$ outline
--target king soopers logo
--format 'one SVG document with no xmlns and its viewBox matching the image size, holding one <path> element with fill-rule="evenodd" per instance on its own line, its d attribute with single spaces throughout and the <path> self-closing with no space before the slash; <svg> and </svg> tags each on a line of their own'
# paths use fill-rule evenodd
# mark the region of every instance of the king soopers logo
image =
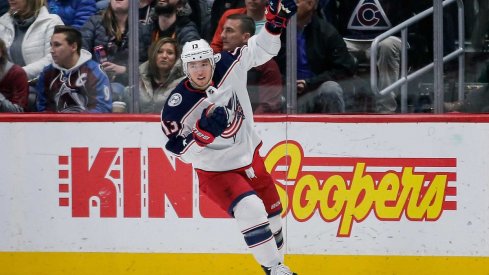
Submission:
<svg viewBox="0 0 489 275">
<path fill-rule="evenodd" d="M 315 157 L 305 156 L 300 144 L 291 140 L 278 143 L 265 156 L 265 165 L 276 181 L 275 183 L 284 209 L 282 215 L 290 215 L 298 222 L 305 223 L 310 219 L 319 217 L 327 223 L 338 222 L 337 237 L 350 237 L 354 223 L 360 223 L 370 216 L 374 217 L 381 221 L 399 222 L 404 217 L 410 222 L 436 222 L 444 212 L 457 210 L 456 165 L 456 158 L 373 158 L 351 157 Z M 171 206 L 178 218 L 190 218 L 199 216 L 205 218 L 229 218 L 224 212 L 215 206 L 204 196 L 194 191 L 197 187 L 194 181 L 192 167 L 177 160 L 169 158 L 161 148 L 101 148 L 91 154 L 89 148 L 72 148 L 70 154 L 58 157 L 59 177 L 59 207 L 70 208 L 72 217 L 77 218 L 86 217 L 165 218 L 167 206 Z M 198 195 L 198 207 L 193 204 Z"/>
</svg>

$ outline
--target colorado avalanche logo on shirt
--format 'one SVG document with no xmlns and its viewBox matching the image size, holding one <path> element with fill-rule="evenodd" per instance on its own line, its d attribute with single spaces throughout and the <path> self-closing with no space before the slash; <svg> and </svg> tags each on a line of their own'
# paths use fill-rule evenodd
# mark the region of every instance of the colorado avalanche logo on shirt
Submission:
<svg viewBox="0 0 489 275">
<path fill-rule="evenodd" d="M 361 0 L 357 5 L 349 20 L 348 29 L 359 30 L 384 30 L 391 29 L 392 25 L 378 0 Z"/>
<path fill-rule="evenodd" d="M 87 79 L 87 73 L 82 73 L 77 79 L 75 84 L 77 87 L 81 87 L 85 86 Z"/>
<path fill-rule="evenodd" d="M 178 93 L 176 93 L 171 96 L 172 97 L 168 100 L 168 104 L 170 107 L 174 107 L 179 105 L 182 101 L 182 95 Z"/>
</svg>

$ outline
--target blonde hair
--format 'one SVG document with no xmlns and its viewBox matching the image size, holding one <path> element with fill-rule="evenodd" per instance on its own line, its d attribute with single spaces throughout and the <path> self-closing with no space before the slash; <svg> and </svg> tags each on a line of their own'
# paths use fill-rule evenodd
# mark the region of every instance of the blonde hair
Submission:
<svg viewBox="0 0 489 275">
<path fill-rule="evenodd" d="M 160 73 L 156 63 L 157 62 L 156 57 L 158 54 L 159 49 L 165 44 L 169 43 L 173 45 L 175 50 L 176 60 L 175 58 L 176 62 L 179 58 L 180 54 L 178 45 L 177 41 L 173 38 L 169 37 L 164 37 L 152 43 L 148 51 L 148 74 L 151 78 L 156 79 L 154 78 L 159 79 L 161 76 L 158 74 Z"/>
<path fill-rule="evenodd" d="M 10 14 L 13 16 L 16 16 L 22 19 L 26 19 L 32 17 L 37 17 L 42 7 L 46 5 L 45 0 L 25 0 L 26 2 L 26 6 L 25 10 L 20 11 L 16 11 L 10 10 Z"/>
</svg>

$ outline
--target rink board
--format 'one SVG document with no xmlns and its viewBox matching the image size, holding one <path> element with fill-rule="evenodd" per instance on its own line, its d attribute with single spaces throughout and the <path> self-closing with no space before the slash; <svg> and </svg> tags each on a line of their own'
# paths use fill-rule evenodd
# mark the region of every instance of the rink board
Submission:
<svg viewBox="0 0 489 275">
<path fill-rule="evenodd" d="M 257 131 L 264 141 L 260 152 L 274 177 L 284 208 L 287 262 L 297 271 L 308 274 L 487 274 L 489 270 L 487 235 L 489 228 L 489 146 L 484 145 L 489 139 L 489 118 L 485 116 L 446 116 L 289 117 L 283 116 L 257 118 Z M 0 145 L 2 174 L 0 191 L 0 274 L 146 274 L 164 269 L 161 274 L 229 274 L 229 268 L 233 268 L 232 274 L 260 274 L 233 221 L 198 192 L 196 177 L 190 166 L 174 159 L 161 148 L 164 144 L 157 116 L 91 116 L 8 115 L 0 117 L 0 134 L 3 138 Z M 467 265 L 474 269 L 467 273 Z"/>
</svg>

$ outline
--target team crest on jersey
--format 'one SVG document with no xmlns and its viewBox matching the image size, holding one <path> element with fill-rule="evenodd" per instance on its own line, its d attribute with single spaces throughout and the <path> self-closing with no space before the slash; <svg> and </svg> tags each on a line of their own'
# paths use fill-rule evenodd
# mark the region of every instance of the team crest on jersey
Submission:
<svg viewBox="0 0 489 275">
<path fill-rule="evenodd" d="M 226 107 L 229 111 L 230 109 L 232 111 L 227 113 L 230 118 L 230 120 L 228 126 L 225 131 L 221 134 L 221 137 L 225 138 L 229 138 L 234 137 L 241 127 L 242 123 L 245 118 L 243 109 L 240 103 L 236 94 L 233 94 Z"/>
<path fill-rule="evenodd" d="M 357 5 L 349 20 L 348 29 L 359 30 L 367 30 L 372 31 L 385 30 L 390 29 L 392 25 L 378 0 L 361 0 Z"/>
<path fill-rule="evenodd" d="M 168 101 L 168 105 L 171 107 L 174 107 L 180 105 L 182 101 L 182 95 L 178 93 L 176 93 L 172 95 Z"/>
<path fill-rule="evenodd" d="M 222 54 L 218 53 L 214 55 L 214 62 L 216 63 L 220 61 L 221 59 L 221 55 Z"/>
</svg>

